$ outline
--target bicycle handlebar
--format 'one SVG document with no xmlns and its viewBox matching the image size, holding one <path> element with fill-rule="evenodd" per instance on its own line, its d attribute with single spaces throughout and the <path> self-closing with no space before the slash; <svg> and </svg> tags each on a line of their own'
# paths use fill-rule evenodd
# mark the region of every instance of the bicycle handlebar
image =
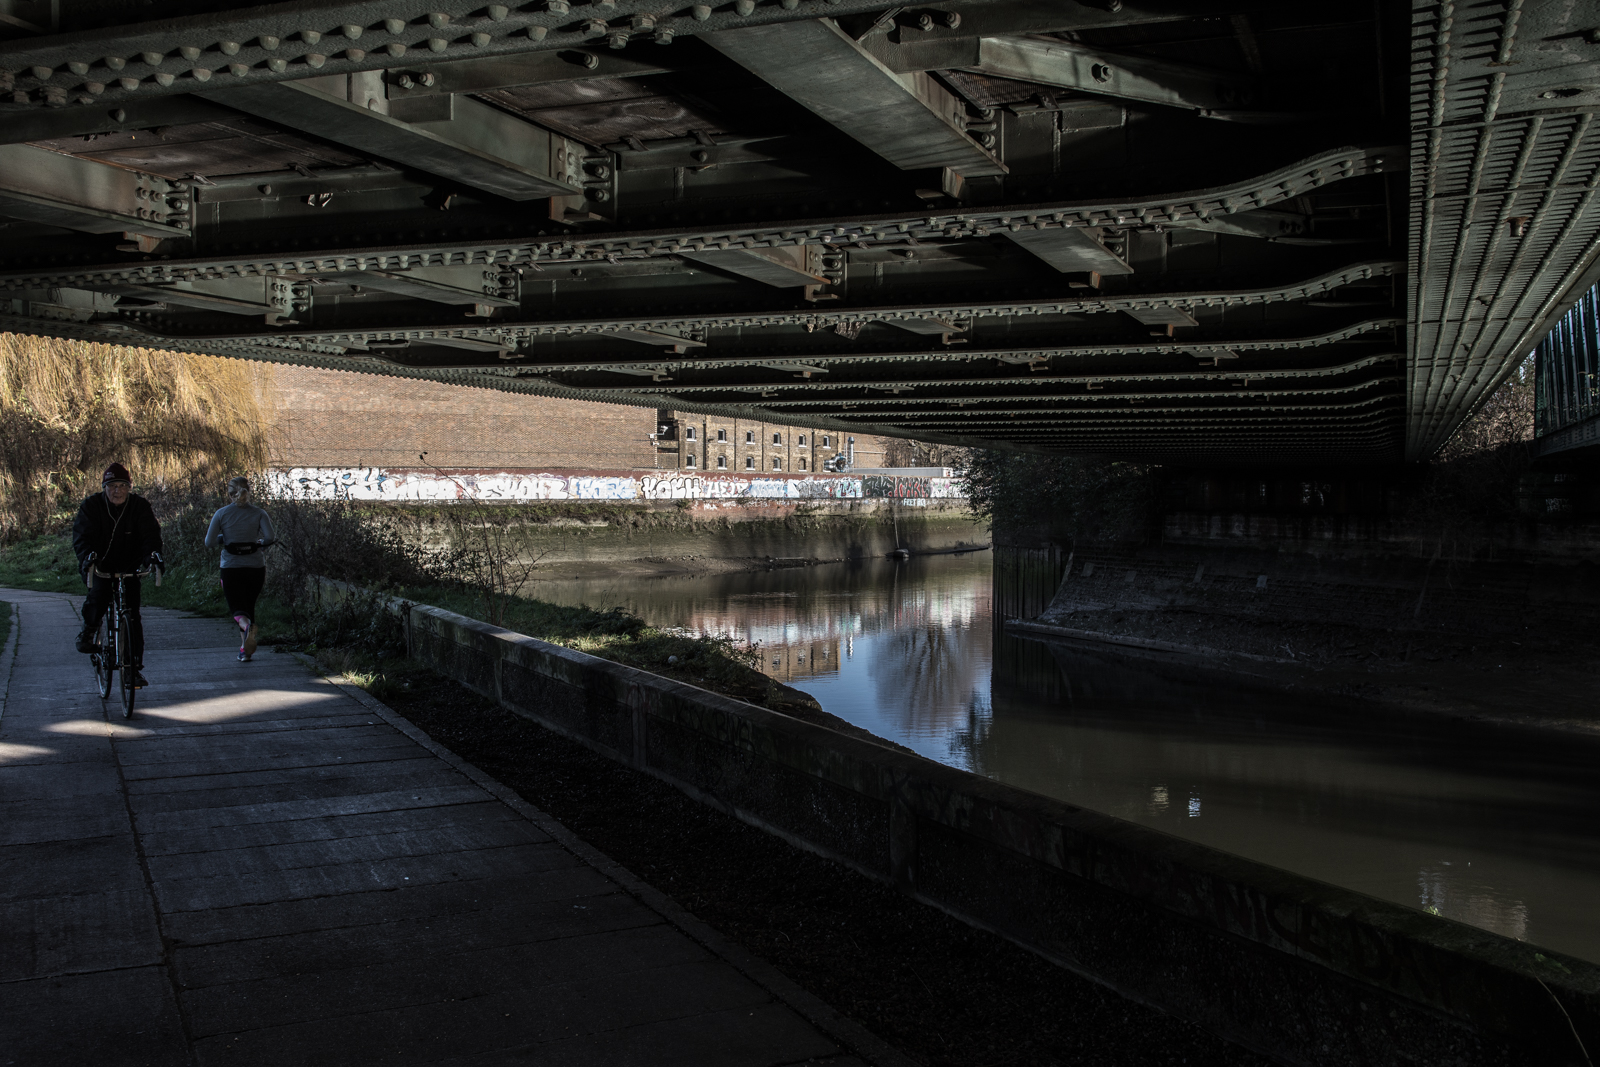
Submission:
<svg viewBox="0 0 1600 1067">
<path fill-rule="evenodd" d="M 130 577 L 142 578 L 149 575 L 154 571 L 155 575 L 155 587 L 160 587 L 163 574 L 163 570 L 156 566 L 154 562 L 148 563 L 141 569 L 137 569 L 131 572 L 105 572 L 93 566 L 94 555 L 91 555 L 90 570 L 94 575 L 104 578 L 124 579 Z"/>
</svg>

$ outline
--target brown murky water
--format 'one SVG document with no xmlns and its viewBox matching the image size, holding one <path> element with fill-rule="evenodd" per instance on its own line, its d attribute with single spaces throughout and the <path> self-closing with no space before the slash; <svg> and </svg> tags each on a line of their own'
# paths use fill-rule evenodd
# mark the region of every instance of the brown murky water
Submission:
<svg viewBox="0 0 1600 1067">
<path fill-rule="evenodd" d="M 758 642 L 767 672 L 814 695 L 828 711 L 941 762 L 1338 885 L 1600 962 L 1600 741 L 1553 738 L 1460 722 L 1412 719 L 1152 677 L 1135 665 L 996 633 L 990 553 L 893 561 L 877 560 L 784 571 L 642 581 L 542 583 L 537 595 L 567 603 L 626 606 L 652 621 Z"/>
</svg>

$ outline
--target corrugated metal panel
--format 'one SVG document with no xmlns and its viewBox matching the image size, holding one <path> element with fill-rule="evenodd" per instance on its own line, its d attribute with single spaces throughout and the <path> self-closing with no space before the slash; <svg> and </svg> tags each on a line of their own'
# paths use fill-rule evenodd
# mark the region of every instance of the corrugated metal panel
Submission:
<svg viewBox="0 0 1600 1067">
<path fill-rule="evenodd" d="M 1411 355 L 1408 386 L 1407 454 L 1415 460 L 1434 454 L 1519 361 L 1586 282 L 1600 244 L 1600 124 L 1586 109 L 1600 102 L 1600 64 L 1582 32 L 1600 22 L 1600 3 L 1510 0 L 1502 3 L 1417 2 L 1414 6 L 1411 111 Z"/>
</svg>

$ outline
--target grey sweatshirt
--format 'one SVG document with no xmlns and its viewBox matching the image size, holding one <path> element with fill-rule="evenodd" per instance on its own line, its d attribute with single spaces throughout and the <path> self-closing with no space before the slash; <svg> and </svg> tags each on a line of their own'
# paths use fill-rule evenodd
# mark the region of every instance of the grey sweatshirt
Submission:
<svg viewBox="0 0 1600 1067">
<path fill-rule="evenodd" d="M 237 555 L 228 551 L 225 546 L 232 543 L 253 543 L 263 539 L 268 545 L 274 542 L 275 536 L 269 517 L 263 509 L 247 504 L 227 504 L 214 514 L 205 537 L 205 546 L 209 548 L 222 547 L 221 568 L 264 568 L 265 561 L 263 552 Z"/>
</svg>

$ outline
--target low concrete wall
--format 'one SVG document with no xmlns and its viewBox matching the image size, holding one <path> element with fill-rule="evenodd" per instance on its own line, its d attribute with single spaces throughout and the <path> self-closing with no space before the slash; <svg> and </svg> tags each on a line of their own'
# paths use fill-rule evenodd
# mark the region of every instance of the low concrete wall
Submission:
<svg viewBox="0 0 1600 1067">
<path fill-rule="evenodd" d="M 410 654 L 498 703 L 811 851 L 839 860 L 977 926 L 992 929 L 1066 967 L 1287 1063 L 1327 1065 L 1583 1065 L 1579 1039 L 1600 1049 L 1600 966 L 1316 882 L 685 685 L 429 607 L 407 610 Z"/>
</svg>

